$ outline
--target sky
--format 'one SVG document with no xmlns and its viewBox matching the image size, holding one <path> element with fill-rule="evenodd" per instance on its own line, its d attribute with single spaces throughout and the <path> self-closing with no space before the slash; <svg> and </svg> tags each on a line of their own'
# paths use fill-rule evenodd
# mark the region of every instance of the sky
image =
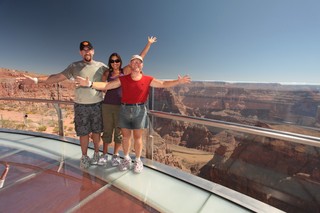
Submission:
<svg viewBox="0 0 320 213">
<path fill-rule="evenodd" d="M 106 63 L 110 53 L 118 52 L 126 65 L 133 54 L 139 54 L 147 42 L 147 36 L 156 36 L 159 40 L 153 44 L 144 62 L 144 72 L 159 79 L 175 79 L 180 75 L 188 74 L 195 81 L 271 82 L 304 83 L 320 83 L 320 0 L 136 0 L 118 0 L 114 1 L 98 0 L 83 1 L 79 0 L 0 0 L 0 67 L 44 74 L 52 74 L 61 72 L 72 62 L 81 60 L 79 53 L 79 43 L 84 40 L 89 40 L 93 44 L 95 51 L 94 59 Z"/>
</svg>

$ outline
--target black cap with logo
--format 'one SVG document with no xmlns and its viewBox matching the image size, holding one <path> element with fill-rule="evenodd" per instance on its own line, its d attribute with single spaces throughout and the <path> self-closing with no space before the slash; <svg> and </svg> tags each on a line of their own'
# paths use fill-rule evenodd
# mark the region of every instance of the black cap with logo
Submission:
<svg viewBox="0 0 320 213">
<path fill-rule="evenodd" d="M 80 44 L 80 50 L 82 50 L 86 47 L 90 48 L 88 49 L 93 49 L 93 48 L 92 44 L 88 41 L 82 41 Z"/>
</svg>

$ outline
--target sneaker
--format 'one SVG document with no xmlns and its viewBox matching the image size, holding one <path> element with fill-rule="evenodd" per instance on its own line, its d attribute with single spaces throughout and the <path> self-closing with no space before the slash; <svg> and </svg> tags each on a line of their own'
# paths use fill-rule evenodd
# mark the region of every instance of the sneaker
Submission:
<svg viewBox="0 0 320 213">
<path fill-rule="evenodd" d="M 99 161 L 99 157 L 100 157 L 98 152 L 95 152 L 91 160 L 91 164 L 94 165 L 96 165 Z"/>
<path fill-rule="evenodd" d="M 113 155 L 112 157 L 111 164 L 114 168 L 115 167 L 119 165 L 120 163 L 120 157 L 117 155 Z"/>
<path fill-rule="evenodd" d="M 140 160 L 137 161 L 136 160 L 133 166 L 134 168 L 134 172 L 137 173 L 141 173 L 143 169 L 144 166 L 143 165 L 142 161 Z"/>
<path fill-rule="evenodd" d="M 90 158 L 87 156 L 82 156 L 80 160 L 80 168 L 82 169 L 86 169 L 90 167 Z"/>
<path fill-rule="evenodd" d="M 99 160 L 97 164 L 100 165 L 106 165 L 108 160 L 108 154 L 102 154 L 99 158 Z"/>
<path fill-rule="evenodd" d="M 118 167 L 120 171 L 124 171 L 130 169 L 131 169 L 131 158 L 127 159 L 123 159 L 120 163 Z"/>
</svg>

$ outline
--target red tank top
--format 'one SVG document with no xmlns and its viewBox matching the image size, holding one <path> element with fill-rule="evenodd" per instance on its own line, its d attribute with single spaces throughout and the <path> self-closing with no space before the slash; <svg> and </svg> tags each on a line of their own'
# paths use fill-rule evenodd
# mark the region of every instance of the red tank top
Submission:
<svg viewBox="0 0 320 213">
<path fill-rule="evenodd" d="M 145 103 L 148 97 L 150 84 L 153 79 L 153 77 L 149 76 L 145 76 L 143 75 L 141 79 L 137 81 L 132 80 L 130 73 L 129 75 L 121 76 L 119 78 L 121 83 L 122 91 L 122 98 L 121 102 L 124 103 L 128 104 Z"/>
</svg>

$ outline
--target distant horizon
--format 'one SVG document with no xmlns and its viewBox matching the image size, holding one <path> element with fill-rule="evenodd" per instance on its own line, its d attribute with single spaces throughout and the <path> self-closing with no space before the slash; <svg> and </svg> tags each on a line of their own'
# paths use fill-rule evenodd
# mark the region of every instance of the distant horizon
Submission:
<svg viewBox="0 0 320 213">
<path fill-rule="evenodd" d="M 316 83 L 300 82 L 266 82 L 248 81 L 232 81 L 214 80 L 192 80 L 192 82 L 204 82 L 221 83 L 235 83 L 242 84 L 240 83 L 246 84 L 244 83 L 253 84 L 271 84 L 288 85 L 303 85 L 316 86 L 320 86 L 320 83 Z M 51 74 L 41 73 L 37 73 L 32 71 L 24 70 L 11 69 L 11 68 L 0 67 L 0 69 L 7 69 L 13 71 L 24 72 L 31 73 L 37 75 L 49 75 Z M 171 79 L 160 79 L 163 80 L 173 80 Z"/>
</svg>

